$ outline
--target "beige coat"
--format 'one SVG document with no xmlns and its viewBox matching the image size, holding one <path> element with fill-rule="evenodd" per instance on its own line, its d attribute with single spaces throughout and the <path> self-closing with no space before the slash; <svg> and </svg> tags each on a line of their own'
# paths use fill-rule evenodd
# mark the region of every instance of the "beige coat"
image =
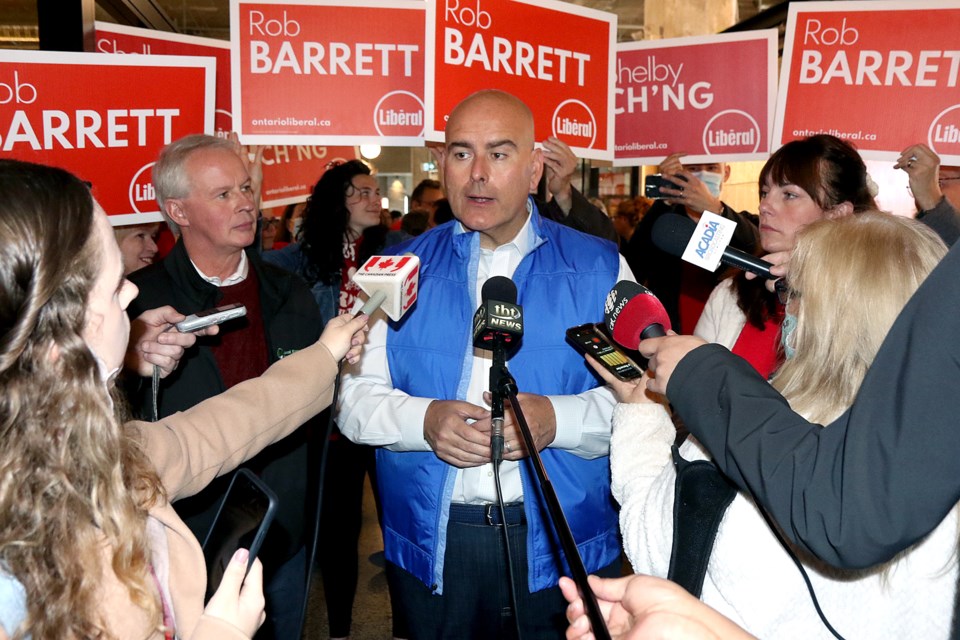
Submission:
<svg viewBox="0 0 960 640">
<path fill-rule="evenodd" d="M 157 423 L 131 422 L 126 425 L 138 432 L 171 501 L 195 494 L 217 476 L 229 472 L 268 445 L 284 437 L 331 403 L 337 364 L 327 347 L 319 342 L 274 364 L 260 377 L 246 381 L 184 412 L 174 414 Z M 247 638 L 239 629 L 221 620 L 202 615 L 206 582 L 205 565 L 200 544 L 166 501 L 149 512 L 163 526 L 169 559 L 168 584 L 179 640 L 193 640 Z M 103 613 L 111 631 L 117 638 L 162 640 L 163 634 L 150 631 L 155 626 L 133 602 L 106 563 L 103 579 Z"/>
</svg>

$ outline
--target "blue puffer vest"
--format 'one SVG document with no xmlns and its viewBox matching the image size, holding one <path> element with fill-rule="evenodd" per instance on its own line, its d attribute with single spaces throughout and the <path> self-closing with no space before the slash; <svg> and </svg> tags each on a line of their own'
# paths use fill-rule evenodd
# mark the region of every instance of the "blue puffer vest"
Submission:
<svg viewBox="0 0 960 640">
<path fill-rule="evenodd" d="M 614 244 L 543 219 L 534 211 L 535 248 L 523 259 L 512 277 L 518 288 L 518 303 L 523 307 L 525 331 L 520 348 L 507 363 L 520 391 L 546 395 L 575 395 L 599 384 L 576 350 L 564 341 L 567 327 L 602 319 L 605 296 L 617 280 L 619 261 Z M 394 387 L 414 396 L 464 400 L 468 385 L 473 351 L 471 333 L 473 315 L 478 305 L 471 283 L 475 281 L 479 256 L 479 233 L 456 233 L 457 224 L 454 220 L 393 249 L 399 254 L 409 250 L 421 258 L 418 302 L 398 323 L 390 323 L 387 340 L 388 361 Z M 385 557 L 415 576 L 436 593 L 443 593 L 443 565 L 449 507 L 457 470 L 430 452 L 394 452 L 378 449 L 377 472 L 384 514 Z M 614 563 L 620 552 L 617 517 L 609 487 L 609 457 L 587 460 L 562 450 L 548 448 L 541 453 L 588 572 Z M 528 526 L 527 551 L 529 573 L 528 588 L 532 593 L 556 585 L 561 569 L 557 560 L 562 554 L 529 460 L 520 465 Z"/>
</svg>

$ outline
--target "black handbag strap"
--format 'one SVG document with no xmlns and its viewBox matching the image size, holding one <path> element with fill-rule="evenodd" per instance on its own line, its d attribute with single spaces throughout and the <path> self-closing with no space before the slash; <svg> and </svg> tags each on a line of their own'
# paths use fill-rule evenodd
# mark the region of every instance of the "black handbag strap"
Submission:
<svg viewBox="0 0 960 640">
<path fill-rule="evenodd" d="M 696 597 L 700 597 L 709 560 L 720 523 L 726 510 L 738 492 L 735 487 L 711 461 L 687 461 L 680 455 L 678 444 L 672 445 L 672 454 L 676 470 L 673 539 L 668 578 L 681 586 Z"/>
</svg>

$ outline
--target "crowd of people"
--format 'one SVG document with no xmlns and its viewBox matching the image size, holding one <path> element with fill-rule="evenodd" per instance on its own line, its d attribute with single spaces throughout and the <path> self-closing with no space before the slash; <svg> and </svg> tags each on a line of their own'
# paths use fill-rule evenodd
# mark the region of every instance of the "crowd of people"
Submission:
<svg viewBox="0 0 960 640">
<path fill-rule="evenodd" d="M 759 212 L 735 211 L 721 200 L 731 167 L 723 163 L 682 164 L 683 153 L 667 155 L 657 170 L 668 182 L 655 201 L 623 200 L 609 215 L 572 185 L 578 160 L 556 137 L 536 143 L 532 112 L 514 95 L 487 89 L 464 99 L 449 115 L 444 146 L 433 149 L 442 179 L 418 184 L 407 216 L 385 221 L 375 171 L 361 159 L 328 166 L 305 205 L 271 218 L 259 212 L 262 153 L 235 140 L 194 134 L 166 145 L 152 171 L 158 203 L 175 241 L 161 252 L 160 223 L 112 228 L 86 184 L 63 170 L 11 160 L 0 160 L 0 458 L 0 638 L 300 638 L 312 566 L 321 569 L 331 639 L 351 635 L 365 475 L 375 489 L 396 638 L 591 638 L 593 634 L 581 587 L 570 581 L 546 489 L 537 483 L 530 456 L 542 459 L 609 632 L 614 638 L 879 637 L 949 638 L 956 630 L 960 484 L 953 447 L 954 302 L 960 173 L 922 143 L 905 148 L 894 167 L 906 172 L 917 206 L 916 221 L 877 210 L 877 186 L 853 145 L 827 134 L 791 141 L 774 152 L 759 173 Z M 622 381 L 566 343 L 566 328 L 603 318 L 609 290 L 622 279 L 643 283 L 660 299 L 677 333 L 640 342 L 649 366 L 642 378 Z M 207 601 L 201 544 L 236 467 L 255 472 L 280 498 L 277 516 L 249 574 L 247 550 L 238 550 L 217 592 Z M 651 227 L 665 215 L 699 220 L 708 211 L 734 222 L 733 246 L 769 261 L 780 286 L 745 274 L 703 271 L 656 247 Z M 507 360 L 519 394 L 500 416 L 490 395 L 496 359 L 471 334 L 487 281 L 499 275 L 513 280 L 527 330 Z M 418 303 L 402 320 L 353 315 L 366 298 L 351 276 L 371 255 L 408 253 L 420 257 Z M 246 316 L 193 333 L 175 330 L 184 316 L 229 303 L 244 304 Z M 502 459 L 490 435 L 502 427 Z M 622 553 L 635 573 L 623 577 Z"/>
</svg>

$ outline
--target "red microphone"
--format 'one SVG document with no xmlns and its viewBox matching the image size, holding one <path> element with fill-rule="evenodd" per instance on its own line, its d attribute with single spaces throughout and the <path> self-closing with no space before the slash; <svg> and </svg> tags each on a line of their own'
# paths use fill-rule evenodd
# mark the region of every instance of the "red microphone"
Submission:
<svg viewBox="0 0 960 640">
<path fill-rule="evenodd" d="M 606 325 L 615 341 L 628 349 L 637 350 L 640 340 L 664 336 L 671 327 L 669 317 L 661 302 L 645 287 L 635 282 L 623 280 L 617 283 L 607 296 L 604 312 Z"/>
</svg>

